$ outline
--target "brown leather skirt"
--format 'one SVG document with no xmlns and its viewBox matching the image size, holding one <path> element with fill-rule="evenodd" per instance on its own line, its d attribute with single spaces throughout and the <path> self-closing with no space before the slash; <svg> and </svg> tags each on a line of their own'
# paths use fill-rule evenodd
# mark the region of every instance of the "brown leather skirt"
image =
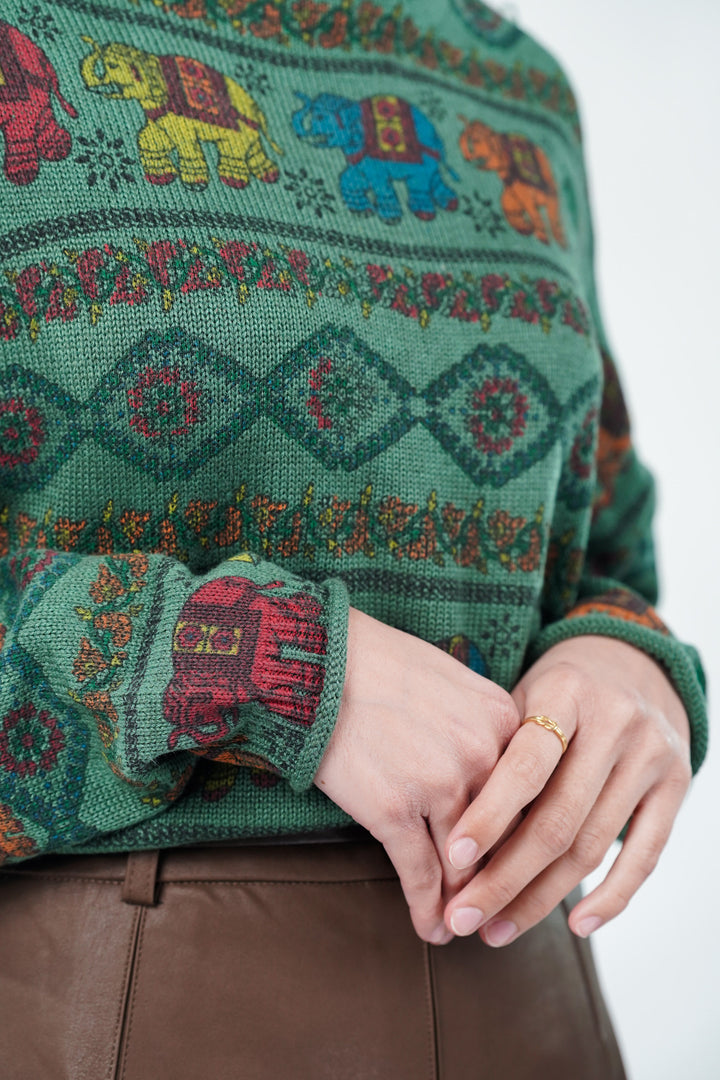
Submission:
<svg viewBox="0 0 720 1080">
<path fill-rule="evenodd" d="M 128 856 L 46 857 L 0 872 L 0 1075 L 6 1080 L 198 1080 L 490 1080 L 615 1080 L 625 1076 L 597 982 L 589 946 L 568 932 L 564 906 L 511 946 L 494 951 L 474 936 L 439 947 L 425 945 L 414 934 L 395 872 L 380 846 L 371 842 L 193 848 Z"/>
</svg>

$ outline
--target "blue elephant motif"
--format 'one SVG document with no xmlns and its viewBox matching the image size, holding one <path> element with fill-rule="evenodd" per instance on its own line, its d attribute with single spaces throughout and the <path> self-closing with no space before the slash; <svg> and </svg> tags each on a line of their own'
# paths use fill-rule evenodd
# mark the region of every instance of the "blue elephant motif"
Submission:
<svg viewBox="0 0 720 1080">
<path fill-rule="evenodd" d="M 429 221 L 435 218 L 437 207 L 450 211 L 457 209 L 458 197 L 441 177 L 440 166 L 445 164 L 444 147 L 433 125 L 419 108 L 394 95 L 377 95 L 357 101 L 323 92 L 313 99 L 297 92 L 304 104 L 293 114 L 292 121 L 296 135 L 318 147 L 341 148 L 346 156 L 347 164 L 339 179 L 341 195 L 350 211 L 366 215 L 376 214 L 386 224 L 397 224 L 402 218 L 402 208 L 394 186 L 395 181 L 406 183 L 409 209 L 420 220 Z M 445 165 L 453 179 L 458 177 Z"/>
</svg>

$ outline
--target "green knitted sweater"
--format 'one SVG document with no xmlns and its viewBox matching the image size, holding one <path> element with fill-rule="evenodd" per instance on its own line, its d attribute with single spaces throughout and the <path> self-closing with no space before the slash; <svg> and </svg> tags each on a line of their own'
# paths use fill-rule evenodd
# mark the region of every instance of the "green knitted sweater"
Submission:
<svg viewBox="0 0 720 1080">
<path fill-rule="evenodd" d="M 599 319 L 593 283 L 591 230 L 575 101 L 563 75 L 546 51 L 478 0 L 274 0 L 0 0 L 0 124 L 6 141 L 0 195 L 0 854 L 11 862 L 48 852 L 98 852 L 293 833 L 351 823 L 312 783 L 338 711 L 344 677 L 348 604 L 438 645 L 508 689 L 547 647 L 573 634 L 606 634 L 631 642 L 662 662 L 688 707 L 695 769 L 707 745 L 702 672 L 693 650 L 674 639 L 655 612 L 651 477 L 635 457 L 621 391 Z"/>
</svg>

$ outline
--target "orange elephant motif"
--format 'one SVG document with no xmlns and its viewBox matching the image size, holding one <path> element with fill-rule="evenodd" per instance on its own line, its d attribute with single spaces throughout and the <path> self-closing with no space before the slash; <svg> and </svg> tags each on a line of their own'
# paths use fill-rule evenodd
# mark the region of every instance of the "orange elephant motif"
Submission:
<svg viewBox="0 0 720 1080">
<path fill-rule="evenodd" d="M 507 221 L 515 230 L 524 235 L 534 235 L 546 245 L 550 242 L 547 225 L 542 209 L 546 213 L 552 235 L 559 245 L 566 247 L 566 239 L 560 215 L 557 186 L 547 155 L 535 144 L 523 135 L 497 132 L 481 121 L 461 118 L 466 127 L 459 137 L 460 149 L 466 160 L 477 165 L 480 170 L 496 172 L 503 184 L 501 205 Z"/>
</svg>

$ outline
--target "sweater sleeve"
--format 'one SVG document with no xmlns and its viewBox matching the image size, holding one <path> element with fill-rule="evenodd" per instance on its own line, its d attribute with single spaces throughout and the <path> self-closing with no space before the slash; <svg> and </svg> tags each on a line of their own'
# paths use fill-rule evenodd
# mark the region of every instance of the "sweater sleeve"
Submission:
<svg viewBox="0 0 720 1080">
<path fill-rule="evenodd" d="M 136 825 L 172 805 L 180 797 L 200 757 L 263 769 L 285 778 L 296 792 L 309 788 L 335 721 L 344 679 L 348 602 L 344 586 L 334 578 L 321 585 L 301 580 L 250 554 L 240 554 L 202 575 L 194 575 L 182 562 L 162 554 L 79 555 L 37 547 L 8 549 L 0 561 L 0 861 L 90 845 L 111 832 Z"/>
<path fill-rule="evenodd" d="M 588 535 L 584 539 L 563 530 L 562 509 L 551 539 L 540 629 L 530 646 L 527 659 L 530 663 L 556 643 L 576 635 L 597 634 L 619 638 L 645 651 L 662 665 L 683 700 L 691 725 L 691 761 L 694 772 L 699 768 L 707 750 L 708 730 L 704 672 L 696 649 L 675 639 L 656 611 L 658 587 L 652 526 L 655 506 L 655 485 L 651 474 L 639 459 L 632 440 L 631 425 L 617 370 L 603 328 L 593 270 L 593 233 L 586 199 L 585 239 L 587 292 L 602 358 L 603 382 L 595 457 L 595 487 Z"/>
</svg>

